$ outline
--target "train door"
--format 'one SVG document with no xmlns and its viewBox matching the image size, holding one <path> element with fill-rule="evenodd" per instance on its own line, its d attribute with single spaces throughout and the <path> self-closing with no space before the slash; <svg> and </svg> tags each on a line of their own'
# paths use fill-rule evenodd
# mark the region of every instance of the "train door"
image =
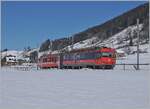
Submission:
<svg viewBox="0 0 150 109">
<path fill-rule="evenodd" d="M 95 52 L 95 58 L 96 64 L 100 64 L 101 60 L 101 52 Z"/>
<path fill-rule="evenodd" d="M 76 54 L 75 55 L 75 64 L 78 65 L 79 65 L 80 61 L 80 54 L 78 53 Z"/>
</svg>

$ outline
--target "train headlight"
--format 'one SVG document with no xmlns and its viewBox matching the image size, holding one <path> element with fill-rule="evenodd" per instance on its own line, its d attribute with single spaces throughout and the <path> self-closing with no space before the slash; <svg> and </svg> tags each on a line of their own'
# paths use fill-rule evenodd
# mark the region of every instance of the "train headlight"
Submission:
<svg viewBox="0 0 150 109">
<path fill-rule="evenodd" d="M 108 62 L 111 62 L 111 59 L 108 59 Z"/>
</svg>

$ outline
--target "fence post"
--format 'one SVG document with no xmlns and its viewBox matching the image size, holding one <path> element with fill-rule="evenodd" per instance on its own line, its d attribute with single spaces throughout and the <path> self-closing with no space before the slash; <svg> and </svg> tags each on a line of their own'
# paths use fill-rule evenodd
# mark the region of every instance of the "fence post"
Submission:
<svg viewBox="0 0 150 109">
<path fill-rule="evenodd" d="M 123 65 L 124 67 L 124 71 L 125 69 L 125 63 Z"/>
</svg>

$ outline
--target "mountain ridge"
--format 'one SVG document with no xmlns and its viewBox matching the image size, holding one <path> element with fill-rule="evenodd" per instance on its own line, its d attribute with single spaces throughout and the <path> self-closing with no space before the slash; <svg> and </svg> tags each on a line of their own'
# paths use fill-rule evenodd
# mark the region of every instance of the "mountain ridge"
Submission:
<svg viewBox="0 0 150 109">
<path fill-rule="evenodd" d="M 103 41 L 108 38 L 121 31 L 129 26 L 137 24 L 136 23 L 136 19 L 139 18 L 140 22 L 144 24 L 144 29 L 147 35 L 144 35 L 145 38 L 149 37 L 149 30 L 148 32 L 149 25 L 146 24 L 149 24 L 149 3 L 145 3 L 141 5 L 136 7 L 113 18 L 101 24 L 99 24 L 95 26 L 89 28 L 81 32 L 77 33 L 72 36 L 68 37 L 66 37 L 58 39 L 52 41 L 49 39 L 42 43 L 39 50 L 40 52 L 49 50 L 53 51 L 57 50 L 62 49 L 72 44 L 72 38 L 73 36 L 73 42 L 74 44 L 87 39 L 94 37 L 98 37 L 99 40 Z"/>
</svg>

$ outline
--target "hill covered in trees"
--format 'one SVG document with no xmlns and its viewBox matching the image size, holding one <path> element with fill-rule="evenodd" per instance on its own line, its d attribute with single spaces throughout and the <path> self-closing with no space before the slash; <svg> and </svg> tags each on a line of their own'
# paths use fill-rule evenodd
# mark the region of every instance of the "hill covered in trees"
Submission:
<svg viewBox="0 0 150 109">
<path fill-rule="evenodd" d="M 147 44 L 149 40 L 149 3 L 145 3 L 145 4 L 139 6 L 112 19 L 102 24 L 89 28 L 86 30 L 82 32 L 75 34 L 71 37 L 69 37 L 58 39 L 52 41 L 49 39 L 42 43 L 40 47 L 39 52 L 50 50 L 53 51 L 57 50 L 62 49 L 72 44 L 72 40 L 73 38 L 73 43 L 77 43 L 93 37 L 97 37 L 99 41 L 101 41 L 102 42 L 116 34 L 128 27 L 134 25 L 136 25 L 137 18 L 139 19 L 139 23 L 142 24 L 143 24 L 142 33 L 140 37 L 144 40 L 147 40 Z M 133 36 L 136 37 L 136 36 L 137 35 Z"/>
</svg>

